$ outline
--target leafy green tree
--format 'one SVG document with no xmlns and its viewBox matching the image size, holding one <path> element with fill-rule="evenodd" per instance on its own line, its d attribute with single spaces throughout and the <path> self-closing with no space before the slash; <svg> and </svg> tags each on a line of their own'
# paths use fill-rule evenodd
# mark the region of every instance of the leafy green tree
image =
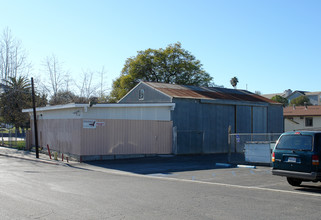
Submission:
<svg viewBox="0 0 321 220">
<path fill-rule="evenodd" d="M 237 77 L 232 77 L 234 78 L 231 78 L 230 82 L 233 87 L 236 88 L 238 82 L 239 82 Z"/>
<path fill-rule="evenodd" d="M 202 68 L 202 64 L 188 51 L 182 48 L 181 43 L 179 43 L 169 45 L 164 49 L 148 49 L 143 51 L 139 51 L 136 56 L 127 59 L 121 73 L 120 77 L 113 82 L 113 87 L 110 96 L 110 101 L 114 102 L 120 99 L 136 85 L 139 81 L 158 82 L 186 85 L 205 86 L 209 86 L 212 82 L 213 78 Z"/>
<path fill-rule="evenodd" d="M 309 105 L 311 105 L 309 98 L 307 96 L 303 95 L 304 96 L 300 96 L 294 99 L 292 99 L 290 103 L 291 105 L 302 106 L 306 104 Z"/>
<path fill-rule="evenodd" d="M 288 106 L 288 99 L 283 97 L 279 95 L 276 95 L 272 97 L 271 100 L 278 102 L 282 104 L 283 104 L 284 107 Z"/>
</svg>

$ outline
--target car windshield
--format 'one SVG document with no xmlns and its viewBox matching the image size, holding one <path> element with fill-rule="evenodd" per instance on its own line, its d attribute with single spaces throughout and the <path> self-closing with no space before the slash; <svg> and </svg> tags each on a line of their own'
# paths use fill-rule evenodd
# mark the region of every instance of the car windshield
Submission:
<svg viewBox="0 0 321 220">
<path fill-rule="evenodd" d="M 278 149 L 300 150 L 304 150 L 308 151 L 312 150 L 312 136 L 308 135 L 283 135 L 280 139 L 276 147 Z"/>
</svg>

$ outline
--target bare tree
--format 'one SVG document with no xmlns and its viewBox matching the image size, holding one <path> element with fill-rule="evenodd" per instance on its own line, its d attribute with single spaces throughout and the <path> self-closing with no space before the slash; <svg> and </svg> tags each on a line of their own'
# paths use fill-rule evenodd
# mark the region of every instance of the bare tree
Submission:
<svg viewBox="0 0 321 220">
<path fill-rule="evenodd" d="M 97 73 L 100 75 L 100 84 L 99 99 L 98 97 L 100 103 L 101 102 L 105 102 L 109 101 L 107 100 L 108 94 L 107 96 L 108 89 L 105 84 L 105 69 L 103 66 L 102 69 L 100 72 Z"/>
<path fill-rule="evenodd" d="M 44 85 L 47 91 L 51 96 L 55 97 L 61 89 L 62 90 L 67 90 L 64 88 L 66 84 L 66 79 L 65 75 L 69 75 L 63 70 L 62 65 L 54 54 L 50 56 L 47 56 L 44 62 L 44 64 L 45 72 L 48 74 L 49 78 L 48 82 Z M 69 86 L 69 82 L 68 81 L 67 86 L 68 87 Z"/>
<path fill-rule="evenodd" d="M 104 67 L 99 71 L 83 70 L 81 80 L 76 83 L 77 88 L 78 86 L 79 93 L 78 91 L 79 102 L 88 102 L 86 101 L 95 102 L 107 102 L 108 97 L 107 93 L 107 89 L 105 85 L 105 69 Z"/>
<path fill-rule="evenodd" d="M 71 77 L 69 72 L 68 71 L 65 75 L 64 79 L 65 89 L 66 92 L 70 92 L 70 83 L 73 81 Z"/>
<path fill-rule="evenodd" d="M 104 76 L 105 72 L 104 71 L 104 67 L 102 67 L 102 69 L 100 73 L 100 89 L 99 96 L 102 97 L 104 96 L 104 91 L 103 86 L 104 88 L 104 82 L 103 84 L 104 80 Z"/>
<path fill-rule="evenodd" d="M 21 47 L 21 42 L 17 40 L 12 36 L 11 31 L 8 27 L 6 28 L 5 28 L 0 39 L 0 69 L 1 79 L 5 81 L 6 81 L 11 77 L 15 77 L 24 75 L 26 76 L 29 72 L 31 68 L 31 64 L 27 60 L 27 56 L 25 50 Z"/>
<path fill-rule="evenodd" d="M 95 95 L 96 91 L 98 87 L 98 86 L 92 84 L 94 72 L 92 71 L 83 71 L 82 76 L 82 81 L 80 86 L 78 86 L 78 88 L 80 92 L 80 97 L 84 97 L 87 99 L 88 99 L 92 96 Z"/>
</svg>

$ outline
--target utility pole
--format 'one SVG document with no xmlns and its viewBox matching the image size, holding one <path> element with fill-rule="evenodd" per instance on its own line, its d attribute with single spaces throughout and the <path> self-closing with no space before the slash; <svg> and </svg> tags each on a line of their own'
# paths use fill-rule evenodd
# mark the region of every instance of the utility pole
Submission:
<svg viewBox="0 0 321 220">
<path fill-rule="evenodd" d="M 35 140 L 36 154 L 36 158 L 39 158 L 39 152 L 38 143 L 38 139 L 37 122 L 36 108 L 35 103 L 35 97 L 34 86 L 33 77 L 31 78 L 32 90 L 32 94 L 33 108 L 34 124 Z"/>
</svg>

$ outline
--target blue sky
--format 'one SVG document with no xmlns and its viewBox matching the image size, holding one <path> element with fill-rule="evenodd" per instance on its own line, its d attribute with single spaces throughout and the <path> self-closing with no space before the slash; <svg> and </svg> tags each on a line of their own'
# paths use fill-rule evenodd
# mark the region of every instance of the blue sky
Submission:
<svg viewBox="0 0 321 220">
<path fill-rule="evenodd" d="M 216 84 L 231 88 L 230 79 L 235 76 L 239 79 L 238 88 L 253 91 L 260 91 L 264 94 L 282 92 L 287 89 L 313 91 L 321 91 L 321 1 L 271 0 L 134 0 L 116 0 L 112 1 L 102 0 L 37 0 L 0 0 L 1 9 L 0 18 L 0 31 L 7 27 L 11 29 L 12 34 L 21 41 L 23 46 L 28 52 L 28 58 L 32 62 L 35 75 L 42 75 L 42 63 L 46 56 L 55 54 L 63 64 L 64 69 L 70 71 L 73 78 L 77 79 L 83 70 L 99 70 L 104 66 L 106 73 L 107 86 L 111 87 L 112 80 L 119 76 L 126 59 L 137 54 L 139 50 L 164 48 L 171 43 L 181 42 L 183 48 L 191 52 L 203 64 L 203 68 L 213 77 Z"/>
</svg>

